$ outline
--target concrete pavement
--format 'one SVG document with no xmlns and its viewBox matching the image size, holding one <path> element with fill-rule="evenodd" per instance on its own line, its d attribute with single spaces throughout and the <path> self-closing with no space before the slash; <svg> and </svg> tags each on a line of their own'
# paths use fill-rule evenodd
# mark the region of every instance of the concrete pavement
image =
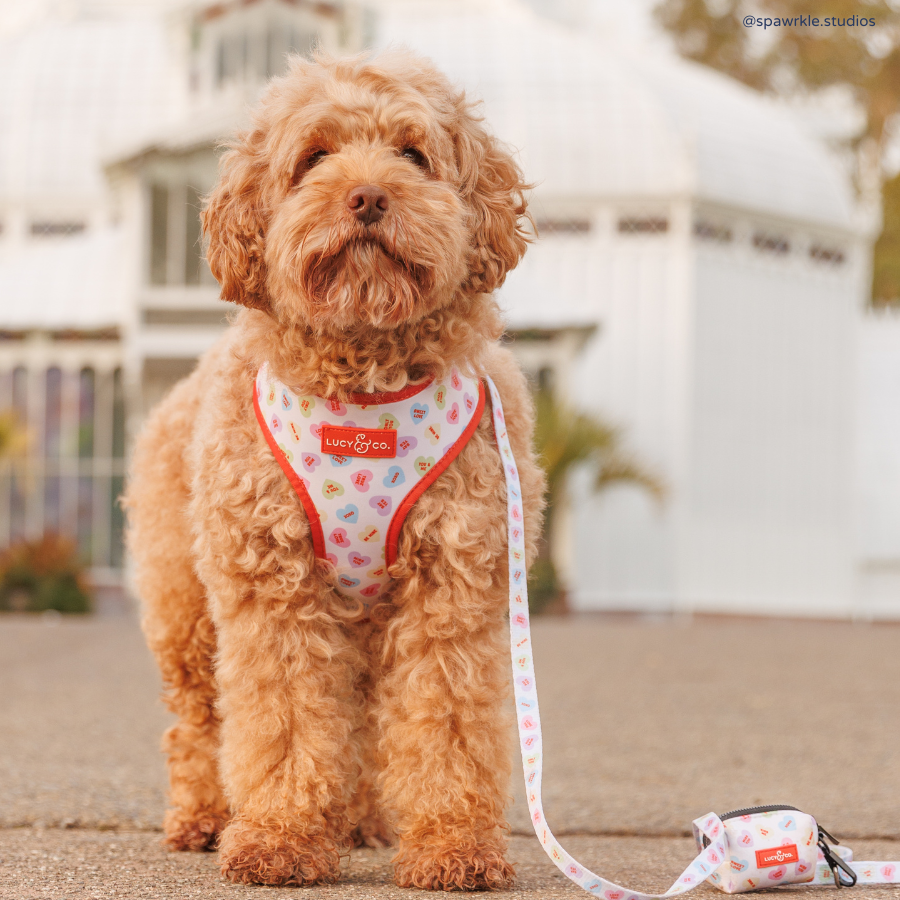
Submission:
<svg viewBox="0 0 900 900">
<path fill-rule="evenodd" d="M 683 838 L 696 815 L 759 803 L 784 802 L 809 811 L 863 858 L 900 859 L 900 626 L 840 623 L 696 618 L 572 617 L 540 620 L 534 626 L 535 654 L 545 735 L 545 805 L 550 824 L 582 863 L 636 888 L 664 890 L 692 855 L 692 842 Z M 157 830 L 164 808 L 165 774 L 157 743 L 168 718 L 157 699 L 158 678 L 135 623 L 126 619 L 50 619 L 6 616 L 0 622 L 0 898 L 189 897 L 297 896 L 290 890 L 236 887 L 221 880 L 213 855 L 168 854 L 159 847 Z M 519 870 L 519 884 L 505 897 L 574 897 L 582 895 L 554 869 L 530 834 L 516 764 L 511 822 L 514 832 L 511 855 Z M 356 851 L 345 860 L 347 876 L 339 885 L 315 890 L 322 897 L 394 898 L 418 894 L 392 886 L 388 851 Z M 900 897 L 900 887 L 854 888 L 850 898 Z"/>
</svg>

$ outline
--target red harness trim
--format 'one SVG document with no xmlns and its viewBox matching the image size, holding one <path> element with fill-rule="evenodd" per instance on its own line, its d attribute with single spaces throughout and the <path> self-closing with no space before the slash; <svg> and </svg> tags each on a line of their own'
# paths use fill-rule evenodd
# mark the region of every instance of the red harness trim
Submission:
<svg viewBox="0 0 900 900">
<path fill-rule="evenodd" d="M 350 393 L 347 398 L 351 404 L 362 406 L 370 406 L 386 404 L 410 398 L 423 391 L 433 384 L 433 378 L 421 384 L 411 384 L 397 392 L 367 393 Z"/>
<path fill-rule="evenodd" d="M 464 431 L 450 449 L 446 455 L 441 458 L 409 493 L 394 513 L 388 531 L 386 541 L 386 563 L 390 567 L 397 559 L 399 535 L 406 517 L 418 499 L 424 492 L 447 468 L 463 449 L 480 422 L 485 405 L 485 390 L 483 381 L 479 381 L 479 393 L 475 411 L 471 420 Z"/>
<path fill-rule="evenodd" d="M 314 551 L 316 556 L 322 558 L 326 557 L 323 532 L 317 508 L 301 480 L 276 442 L 267 424 L 259 403 L 259 397 L 255 381 L 254 380 L 253 400 L 255 413 L 264 437 L 278 462 L 298 496 L 303 506 L 308 518 Z"/>
</svg>

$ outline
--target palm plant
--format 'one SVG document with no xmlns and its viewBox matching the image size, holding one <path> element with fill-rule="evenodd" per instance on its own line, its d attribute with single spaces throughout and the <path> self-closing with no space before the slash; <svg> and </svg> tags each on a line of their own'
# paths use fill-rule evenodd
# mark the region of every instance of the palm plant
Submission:
<svg viewBox="0 0 900 900">
<path fill-rule="evenodd" d="M 573 467 L 579 464 L 590 464 L 594 469 L 593 490 L 600 491 L 616 484 L 631 484 L 644 488 L 660 502 L 666 493 L 662 482 L 623 448 L 621 431 L 596 417 L 573 410 L 556 402 L 549 388 L 541 388 L 535 394 L 536 418 L 535 443 L 545 471 L 547 480 L 547 503 L 544 533 L 538 555 L 529 572 L 529 593 L 531 610 L 536 612 L 563 598 L 552 556 L 551 545 L 554 529 L 554 520 L 564 501 L 567 477 Z"/>
</svg>

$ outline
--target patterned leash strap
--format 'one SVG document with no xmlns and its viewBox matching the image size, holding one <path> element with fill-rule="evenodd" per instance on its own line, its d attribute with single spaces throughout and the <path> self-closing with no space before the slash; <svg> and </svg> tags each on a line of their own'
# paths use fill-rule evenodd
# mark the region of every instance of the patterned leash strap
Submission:
<svg viewBox="0 0 900 900">
<path fill-rule="evenodd" d="M 838 856 L 853 870 L 857 877 L 856 884 L 894 884 L 900 882 L 900 863 L 896 862 L 874 861 L 853 861 L 853 851 L 848 847 L 839 845 L 830 847 L 830 851 L 833 855 Z M 820 857 L 816 867 L 816 874 L 810 884 L 834 885 L 834 874 L 832 869 L 822 857 L 820 851 Z"/>
<path fill-rule="evenodd" d="M 520 482 L 506 427 L 500 396 L 493 381 L 486 377 L 492 403 L 494 431 L 503 464 L 507 490 L 509 577 L 510 594 L 509 607 L 511 651 L 519 738 L 523 762 L 527 802 L 532 823 L 540 843 L 552 861 L 569 879 L 596 896 L 609 900 L 650 900 L 682 894 L 700 885 L 723 863 L 727 856 L 727 836 L 722 822 L 716 814 L 710 813 L 693 821 L 693 830 L 699 846 L 704 836 L 709 842 L 664 894 L 650 894 L 629 890 L 597 875 L 573 858 L 557 841 L 546 823 L 541 798 L 542 766 L 542 739 L 532 649 L 526 579 L 524 520 Z M 897 883 L 900 879 L 896 877 L 900 863 L 870 862 L 853 863 L 850 849 L 841 846 L 832 848 L 857 874 L 859 883 Z M 817 884 L 834 884 L 832 870 L 821 858 L 812 883 Z"/>
<path fill-rule="evenodd" d="M 503 464 L 507 490 L 510 605 L 509 616 L 515 700 L 528 806 L 533 826 L 543 848 L 555 865 L 571 880 L 589 892 L 606 900 L 648 900 L 681 894 L 701 884 L 725 860 L 724 827 L 716 814 L 710 814 L 693 823 L 711 842 L 693 861 L 665 894 L 654 895 L 631 891 L 597 875 L 575 860 L 555 839 L 544 817 L 541 794 L 542 766 L 542 742 L 536 683 L 532 653 L 525 566 L 525 547 L 522 498 L 518 474 L 508 436 L 499 393 L 489 376 L 487 382 L 491 397 L 495 435 Z"/>
</svg>

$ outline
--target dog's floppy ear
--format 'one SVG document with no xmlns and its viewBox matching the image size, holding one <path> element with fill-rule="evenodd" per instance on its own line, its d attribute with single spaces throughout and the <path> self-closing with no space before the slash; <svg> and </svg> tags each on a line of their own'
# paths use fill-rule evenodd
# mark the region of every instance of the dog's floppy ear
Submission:
<svg viewBox="0 0 900 900">
<path fill-rule="evenodd" d="M 266 311 L 271 309 L 266 288 L 265 243 L 266 222 L 262 209 L 261 190 L 264 168 L 254 147 L 262 142 L 258 134 L 251 134 L 238 141 L 221 158 L 219 181 L 207 199 L 207 204 L 201 215 L 204 230 L 208 239 L 207 258 L 212 274 L 221 285 L 222 299 Z"/>
<path fill-rule="evenodd" d="M 507 273 L 517 265 L 531 239 L 523 227 L 522 218 L 530 220 L 524 193 L 531 186 L 524 182 L 521 172 L 508 151 L 482 127 L 481 120 L 473 115 L 464 99 L 459 98 L 460 116 L 455 138 L 461 197 L 467 202 L 473 217 L 473 237 L 469 255 L 469 271 L 465 289 L 474 292 L 489 293 L 502 285 Z"/>
</svg>

